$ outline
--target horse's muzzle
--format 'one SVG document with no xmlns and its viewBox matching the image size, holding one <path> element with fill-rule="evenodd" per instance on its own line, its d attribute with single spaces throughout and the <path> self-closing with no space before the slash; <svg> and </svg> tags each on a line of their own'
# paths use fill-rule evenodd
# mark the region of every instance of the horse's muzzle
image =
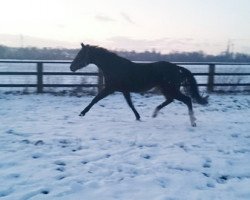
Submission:
<svg viewBox="0 0 250 200">
<path fill-rule="evenodd" d="M 73 69 L 70 65 L 70 69 L 73 73 L 74 72 L 77 70 Z"/>
</svg>

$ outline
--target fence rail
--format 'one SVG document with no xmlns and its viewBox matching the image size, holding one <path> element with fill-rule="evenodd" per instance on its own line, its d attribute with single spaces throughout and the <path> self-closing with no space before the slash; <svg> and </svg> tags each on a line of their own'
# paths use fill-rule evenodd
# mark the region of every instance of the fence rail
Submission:
<svg viewBox="0 0 250 200">
<path fill-rule="evenodd" d="M 97 87 L 100 91 L 104 84 L 104 79 L 103 75 L 101 71 L 95 72 L 79 72 L 75 73 L 69 72 L 44 72 L 44 64 L 70 64 L 72 61 L 61 61 L 55 60 L 51 61 L 43 60 L 0 60 L 0 63 L 6 63 L 6 65 L 15 63 L 18 64 L 29 64 L 31 63 L 36 65 L 36 72 L 23 71 L 25 72 L 16 72 L 8 71 L 6 72 L 0 71 L 0 76 L 9 76 L 13 75 L 18 76 L 22 75 L 23 76 L 36 76 L 36 84 L 26 84 L 10 83 L 4 84 L 0 83 L 0 87 L 35 87 L 38 93 L 42 93 L 44 91 L 44 87 Z M 197 84 L 200 86 L 205 86 L 208 92 L 213 92 L 215 86 L 250 86 L 250 77 L 248 83 L 215 83 L 215 76 L 250 76 L 250 72 L 243 73 L 241 72 L 234 73 L 220 72 L 216 72 L 216 66 L 221 65 L 239 66 L 246 65 L 250 67 L 250 63 L 242 63 L 220 62 L 174 62 L 175 64 L 188 66 L 193 65 L 201 65 L 208 68 L 208 73 L 193 73 L 194 76 L 207 76 L 207 83 Z M 80 76 L 78 75 L 87 76 L 97 76 L 98 78 L 97 83 L 85 84 L 44 84 L 44 75 L 53 75 Z"/>
</svg>

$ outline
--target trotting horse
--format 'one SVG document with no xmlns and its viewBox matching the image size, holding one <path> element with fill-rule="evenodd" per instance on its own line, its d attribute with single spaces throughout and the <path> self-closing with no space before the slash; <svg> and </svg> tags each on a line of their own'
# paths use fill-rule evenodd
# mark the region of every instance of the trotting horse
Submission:
<svg viewBox="0 0 250 200">
<path fill-rule="evenodd" d="M 105 80 L 105 87 L 80 114 L 80 116 L 84 116 L 91 108 L 95 103 L 116 91 L 122 92 L 129 106 L 135 114 L 136 120 L 140 120 L 140 116 L 133 104 L 131 100 L 130 92 L 141 92 L 146 91 L 155 87 L 159 88 L 162 94 L 165 96 L 166 100 L 161 104 L 156 107 L 152 117 L 157 117 L 159 110 L 171 103 L 175 99 L 180 101 L 187 105 L 189 112 L 190 121 L 192 126 L 196 126 L 194 114 L 192 106 L 191 98 L 181 93 L 180 88 L 183 83 L 185 83 L 189 85 L 191 97 L 201 104 L 207 104 L 207 97 L 202 97 L 199 93 L 196 81 L 191 72 L 187 69 L 165 61 L 150 63 L 135 63 L 103 48 L 95 46 L 81 44 L 82 47 L 73 61 L 70 67 L 71 71 L 75 72 L 77 70 L 86 66 L 91 63 L 96 65 L 103 72 Z"/>
</svg>

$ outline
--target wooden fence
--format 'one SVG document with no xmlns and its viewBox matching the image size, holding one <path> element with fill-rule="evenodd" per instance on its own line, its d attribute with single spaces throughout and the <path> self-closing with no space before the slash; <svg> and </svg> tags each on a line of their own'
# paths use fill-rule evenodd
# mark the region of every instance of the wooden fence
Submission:
<svg viewBox="0 0 250 200">
<path fill-rule="evenodd" d="M 19 76 L 21 75 L 24 76 L 32 75 L 37 77 L 36 80 L 37 80 L 35 84 L 5 83 L 0 83 L 0 87 L 36 87 L 37 93 L 41 93 L 44 91 L 44 87 L 97 87 L 100 91 L 104 84 L 104 80 L 103 76 L 101 72 L 78 72 L 74 73 L 70 72 L 48 72 L 44 71 L 44 64 L 66 64 L 70 65 L 71 61 L 57 61 L 35 60 L 0 60 L 0 63 L 5 63 L 4 65 L 9 66 L 7 65 L 15 63 L 18 64 L 27 64 L 32 63 L 36 65 L 36 72 L 25 71 L 27 72 L 0 71 L 0 81 L 2 76 L 14 75 Z M 215 76 L 250 76 L 250 72 L 229 73 L 225 72 L 221 73 L 216 72 L 216 65 L 231 66 L 237 66 L 248 65 L 250 69 L 250 63 L 242 63 L 220 62 L 174 62 L 175 64 L 185 66 L 193 66 L 197 65 L 201 66 L 208 67 L 208 72 L 204 73 L 193 73 L 194 76 L 207 76 L 207 83 L 197 84 L 200 86 L 205 86 L 208 92 L 213 92 L 215 86 L 223 86 L 221 87 L 228 86 L 250 86 L 250 77 L 248 83 L 215 83 Z M 77 75 L 88 76 L 97 76 L 99 80 L 95 83 L 87 84 L 80 84 L 82 83 L 74 84 L 45 84 L 43 79 L 44 75 L 60 75 L 73 76 Z M 11 68 L 11 66 L 8 67 Z"/>
</svg>

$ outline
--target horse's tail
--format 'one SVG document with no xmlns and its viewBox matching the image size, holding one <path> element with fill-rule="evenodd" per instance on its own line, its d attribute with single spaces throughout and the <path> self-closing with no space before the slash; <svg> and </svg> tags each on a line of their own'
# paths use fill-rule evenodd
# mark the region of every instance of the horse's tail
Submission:
<svg viewBox="0 0 250 200">
<path fill-rule="evenodd" d="M 182 81 L 185 85 L 184 84 L 185 89 L 187 89 L 193 99 L 194 98 L 197 102 L 198 103 L 204 105 L 208 103 L 208 96 L 204 97 L 202 97 L 199 93 L 199 92 L 196 80 L 193 75 L 188 69 L 181 67 L 180 68 L 182 75 Z"/>
</svg>

